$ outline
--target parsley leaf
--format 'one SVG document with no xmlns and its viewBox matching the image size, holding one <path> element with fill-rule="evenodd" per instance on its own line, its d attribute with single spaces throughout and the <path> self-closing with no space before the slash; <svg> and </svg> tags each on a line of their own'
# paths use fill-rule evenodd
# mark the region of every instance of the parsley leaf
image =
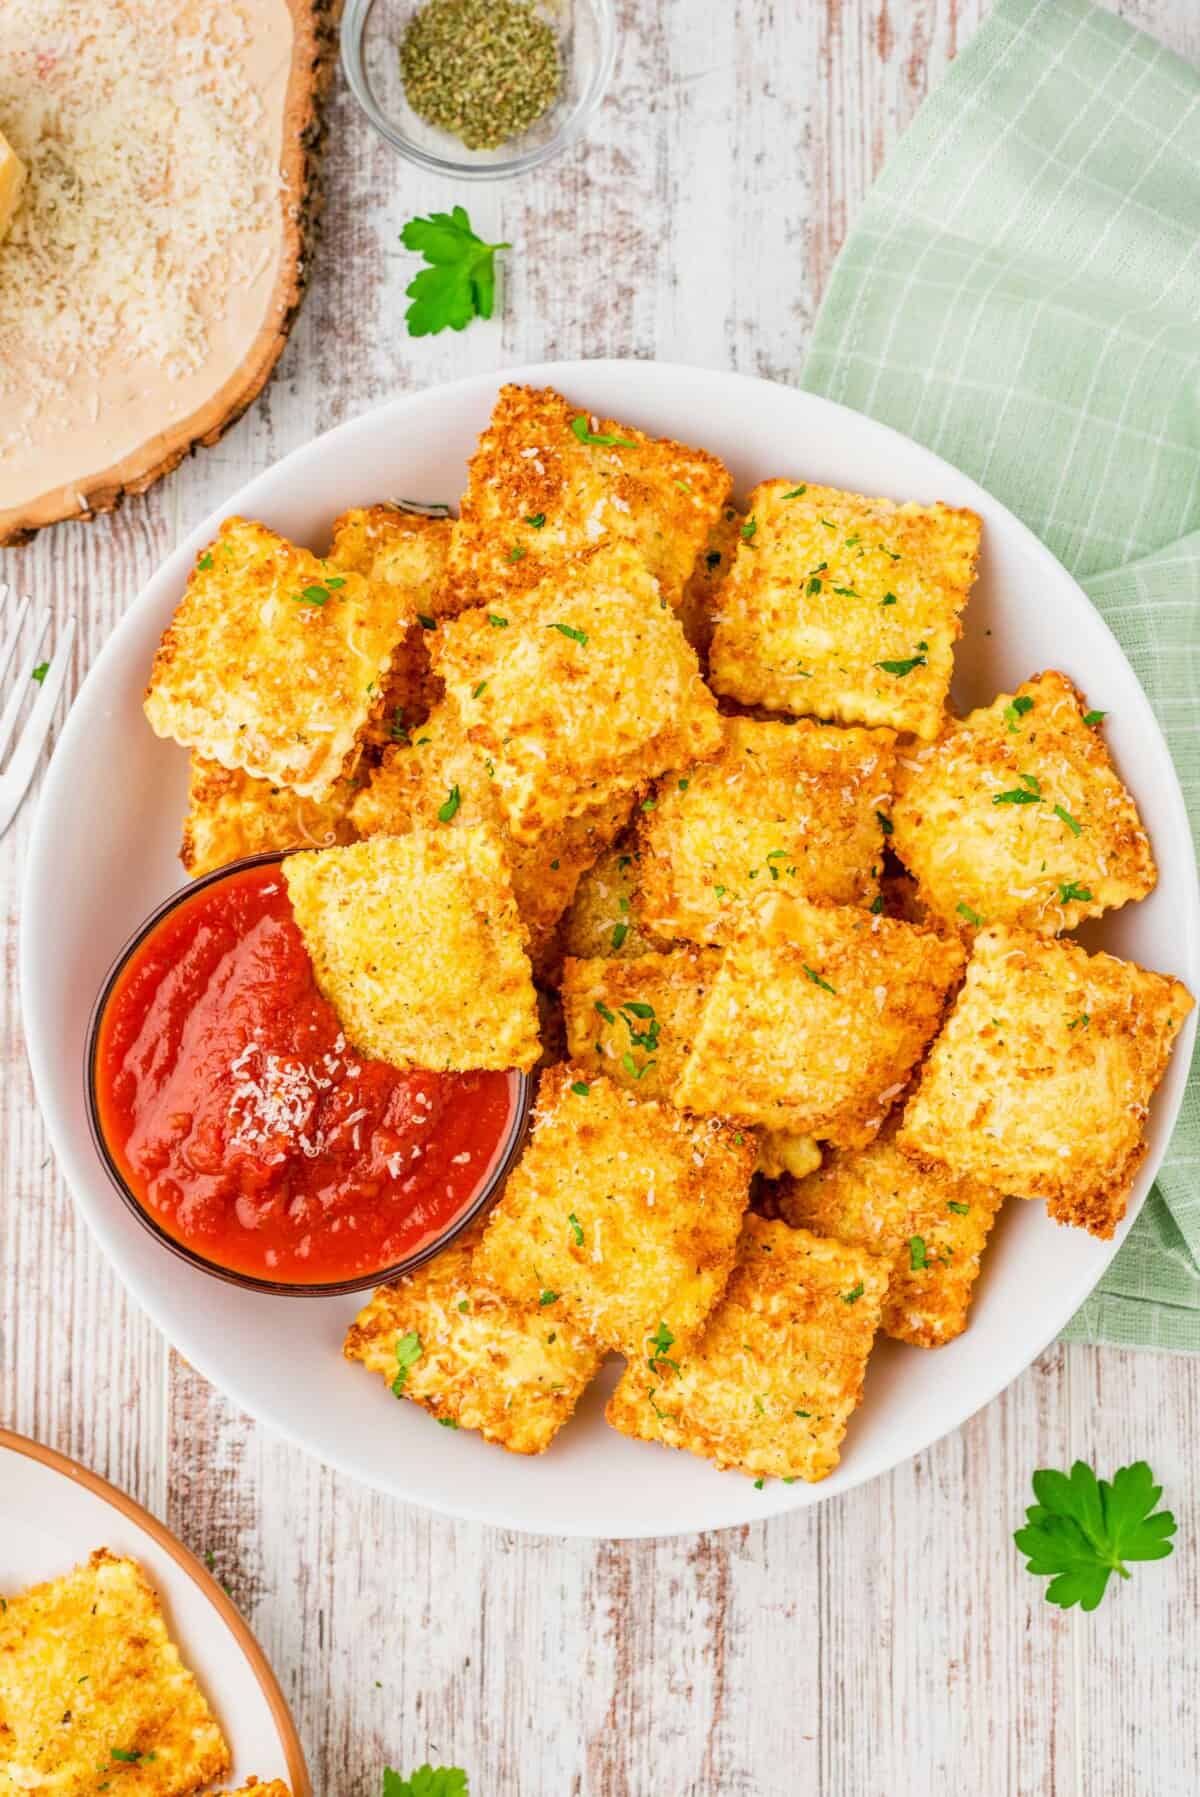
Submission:
<svg viewBox="0 0 1200 1797">
<path fill-rule="evenodd" d="M 554 1303 L 558 1300 L 560 1294 L 552 1290 L 547 1289 L 542 1291 L 539 1298 L 539 1306 L 544 1308 Z"/>
<path fill-rule="evenodd" d="M 983 917 L 963 902 L 959 902 L 956 907 L 956 913 L 961 916 L 973 927 L 983 927 L 984 923 Z"/>
<path fill-rule="evenodd" d="M 584 1242 L 584 1231 L 575 1213 L 569 1213 L 568 1221 L 575 1241 L 575 1245 L 582 1246 Z"/>
<path fill-rule="evenodd" d="M 486 244 L 473 232 L 466 210 L 456 205 L 451 213 L 436 213 L 408 220 L 400 236 L 404 247 L 423 256 L 430 266 L 420 271 L 405 290 L 412 303 L 405 314 L 409 335 L 416 337 L 435 334 L 447 328 L 461 332 L 475 317 L 490 318 L 494 308 L 496 251 L 511 247 L 508 243 Z"/>
<path fill-rule="evenodd" d="M 1022 805 L 1040 803 L 1040 796 L 1023 786 L 993 795 L 993 805 L 1007 804 Z"/>
<path fill-rule="evenodd" d="M 447 800 L 438 808 L 437 815 L 440 822 L 449 823 L 457 813 L 460 807 L 461 800 L 460 787 L 456 784 L 449 789 Z"/>
<path fill-rule="evenodd" d="M 543 512 L 531 515 L 525 515 L 524 522 L 532 528 L 539 530 L 545 526 L 546 516 Z"/>
<path fill-rule="evenodd" d="M 1026 1510 L 1027 1525 L 1014 1533 L 1015 1545 L 1027 1559 L 1027 1572 L 1052 1579 L 1044 1594 L 1048 1602 L 1066 1608 L 1078 1603 L 1086 1611 L 1094 1610 L 1101 1600 L 1113 1571 L 1130 1578 L 1126 1562 L 1164 1558 L 1172 1553 L 1176 1521 L 1171 1512 L 1153 1510 L 1162 1494 L 1144 1460 L 1117 1470 L 1112 1481 L 1100 1480 L 1088 1465 L 1076 1460 L 1069 1475 L 1048 1468 L 1033 1472 L 1032 1483 L 1037 1503 Z"/>
<path fill-rule="evenodd" d="M 1088 726 L 1094 726 L 1102 722 L 1107 715 L 1106 711 L 1100 710 L 1090 710 L 1084 714 L 1083 719 L 1084 724 Z"/>
<path fill-rule="evenodd" d="M 199 559 L 197 563 L 197 568 L 201 571 L 207 571 L 211 569 L 213 565 L 213 557 L 211 551 L 206 551 Z"/>
<path fill-rule="evenodd" d="M 586 646 L 588 639 L 586 632 L 566 624 L 558 622 L 552 622 L 547 627 L 556 630 L 569 639 L 578 643 L 582 646 Z"/>
<path fill-rule="evenodd" d="M 924 1238 L 918 1235 L 914 1235 L 909 1239 L 910 1267 L 911 1271 L 925 1270 L 928 1266 L 926 1242 Z"/>
<path fill-rule="evenodd" d="M 629 925 L 625 922 L 618 922 L 613 927 L 611 941 L 612 950 L 616 951 L 621 948 L 627 936 Z"/>
<path fill-rule="evenodd" d="M 1025 694 L 1014 698 L 1011 703 L 1004 707 L 1003 713 L 1009 733 L 1017 733 L 1019 728 L 1019 720 L 1033 708 L 1034 701 Z"/>
<path fill-rule="evenodd" d="M 1063 906 L 1073 901 L 1085 903 L 1093 902 L 1093 895 L 1089 888 L 1074 881 L 1060 884 L 1059 890 L 1060 896 L 1060 902 Z"/>
<path fill-rule="evenodd" d="M 384 1770 L 382 1797 L 470 1797 L 467 1775 L 461 1768 L 437 1767 L 425 1764 L 405 1778 L 390 1768 Z"/>
<path fill-rule="evenodd" d="M 615 1015 L 610 1008 L 605 1005 L 603 1001 L 598 999 L 594 1001 L 594 1008 L 605 1021 L 611 1025 L 614 1025 L 616 1021 Z"/>
<path fill-rule="evenodd" d="M 825 980 L 811 968 L 807 964 L 803 964 L 803 970 L 807 978 L 814 984 L 823 990 L 836 996 L 835 988 Z"/>
<path fill-rule="evenodd" d="M 849 1305 L 857 1302 L 864 1293 L 865 1287 L 861 1279 L 855 1286 L 845 1293 L 840 1294 L 842 1302 Z"/>
<path fill-rule="evenodd" d="M 756 534 L 757 528 L 757 520 L 752 516 L 743 523 L 740 529 L 741 539 L 748 544 L 752 542 Z"/>
<path fill-rule="evenodd" d="M 504 628 L 508 627 L 508 619 L 497 614 L 491 613 L 487 613 L 488 624 L 494 628 Z"/>
<path fill-rule="evenodd" d="M 330 595 L 326 586 L 313 584 L 307 587 L 300 593 L 292 595 L 295 602 L 315 606 L 324 606 L 328 601 Z"/>
<path fill-rule="evenodd" d="M 1082 832 L 1082 827 L 1077 821 L 1064 807 L 1056 804 L 1053 809 L 1056 816 L 1067 825 L 1073 835 L 1079 836 Z"/>
<path fill-rule="evenodd" d="M 947 1200 L 947 1207 L 950 1211 L 958 1215 L 969 1215 L 970 1207 L 969 1203 L 952 1200 Z"/>
<path fill-rule="evenodd" d="M 637 447 L 634 441 L 620 438 L 610 434 L 596 433 L 591 431 L 586 414 L 580 414 L 571 421 L 571 429 L 581 443 L 605 447 Z"/>
<path fill-rule="evenodd" d="M 578 1096 L 588 1096 L 590 1092 L 590 1087 L 588 1083 L 583 1081 L 577 1081 L 572 1083 L 570 1090 Z"/>
<path fill-rule="evenodd" d="M 911 673 L 915 668 L 926 665 L 926 657 L 922 654 L 918 654 L 904 660 L 886 660 L 877 662 L 873 664 L 885 672 L 898 677 L 904 677 Z"/>
<path fill-rule="evenodd" d="M 668 1350 L 674 1345 L 675 1337 L 664 1321 L 660 1321 L 656 1331 L 648 1338 L 654 1351 L 648 1361 L 651 1370 L 656 1372 L 665 1365 L 678 1372 L 678 1362 L 667 1358 Z"/>
<path fill-rule="evenodd" d="M 889 837 L 893 834 L 894 826 L 892 819 L 887 815 L 876 809 L 875 815 L 880 826 L 882 832 L 885 837 Z"/>
<path fill-rule="evenodd" d="M 50 665 L 49 661 L 43 661 L 35 666 L 32 671 L 31 677 L 33 681 L 41 685 L 44 681 Z"/>
<path fill-rule="evenodd" d="M 782 495 L 783 500 L 788 500 L 802 496 L 807 492 L 807 488 L 806 484 L 802 484 Z"/>
<path fill-rule="evenodd" d="M 409 1372 L 411 1368 L 421 1356 L 423 1351 L 419 1335 L 413 1331 L 397 1337 L 396 1352 L 398 1370 L 391 1388 L 394 1396 L 398 1398 L 403 1396 Z"/>
</svg>

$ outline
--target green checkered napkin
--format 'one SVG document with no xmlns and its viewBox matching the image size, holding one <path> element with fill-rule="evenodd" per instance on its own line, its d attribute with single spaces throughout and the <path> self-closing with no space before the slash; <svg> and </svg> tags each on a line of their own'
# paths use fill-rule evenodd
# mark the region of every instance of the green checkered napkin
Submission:
<svg viewBox="0 0 1200 1797">
<path fill-rule="evenodd" d="M 875 185 L 837 262 L 803 376 L 807 387 L 898 427 L 969 473 L 1022 518 L 1076 576 L 1120 640 L 1168 737 L 1195 827 L 1200 820 L 1200 74 L 1148 38 L 1081 0 L 1002 0 L 918 116 Z M 1124 1246 L 1065 1334 L 1070 1339 L 1200 1352 L 1200 1082 L 1194 1076 L 1161 1174 Z"/>
</svg>

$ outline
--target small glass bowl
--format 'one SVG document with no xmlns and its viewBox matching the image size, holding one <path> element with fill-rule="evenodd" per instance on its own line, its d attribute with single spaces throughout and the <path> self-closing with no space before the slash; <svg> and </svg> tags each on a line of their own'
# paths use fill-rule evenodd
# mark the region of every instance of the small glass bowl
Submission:
<svg viewBox="0 0 1200 1797">
<path fill-rule="evenodd" d="M 560 49 L 562 88 L 553 106 L 514 142 L 487 150 L 470 150 L 452 135 L 423 121 L 407 103 L 400 66 L 400 44 L 408 23 L 422 0 L 346 0 L 341 27 L 341 60 L 352 91 L 377 132 L 398 151 L 423 168 L 463 180 L 491 180 L 521 174 L 544 163 L 581 136 L 605 94 L 615 61 L 616 37 L 612 0 L 538 0 L 536 11 L 555 30 Z"/>
<path fill-rule="evenodd" d="M 306 1283 L 272 1281 L 225 1267 L 170 1235 L 146 1209 L 126 1181 L 109 1146 L 102 1127 L 96 1077 L 100 1030 L 107 1004 L 128 961 L 156 927 L 180 905 L 221 880 L 255 867 L 283 861 L 294 849 L 246 857 L 216 869 L 178 889 L 157 906 L 121 949 L 105 978 L 91 1015 L 86 1038 L 84 1073 L 85 1102 L 93 1144 L 113 1186 L 139 1223 L 177 1258 L 225 1282 L 247 1290 L 281 1296 L 328 1296 L 355 1292 L 387 1284 L 410 1273 L 437 1255 L 489 1205 L 515 1162 L 527 1133 L 535 1085 L 530 1075 L 513 1069 L 517 1091 L 512 1120 L 491 1172 L 463 1210 L 443 1231 L 398 1263 L 343 1280 Z"/>
</svg>

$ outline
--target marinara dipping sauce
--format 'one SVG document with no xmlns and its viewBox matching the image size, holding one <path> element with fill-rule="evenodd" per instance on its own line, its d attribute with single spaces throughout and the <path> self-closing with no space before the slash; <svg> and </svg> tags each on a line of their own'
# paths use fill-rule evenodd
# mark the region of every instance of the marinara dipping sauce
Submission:
<svg viewBox="0 0 1200 1797">
<path fill-rule="evenodd" d="M 235 870 L 200 886 L 152 924 L 112 981 L 94 1037 L 92 1080 L 98 1130 L 115 1172 L 149 1218 L 174 1241 L 221 1269 L 267 1284 L 327 1287 L 390 1271 L 444 1235 L 491 1183 L 515 1141 L 524 1085 L 518 1073 L 403 1072 L 357 1053 L 344 1039 L 336 1014 L 319 992 L 277 859 Z"/>
</svg>

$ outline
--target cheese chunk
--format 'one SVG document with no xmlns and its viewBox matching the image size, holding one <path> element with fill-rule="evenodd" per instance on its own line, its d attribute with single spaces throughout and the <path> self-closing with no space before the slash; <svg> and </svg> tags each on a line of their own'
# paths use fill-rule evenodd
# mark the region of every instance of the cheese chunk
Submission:
<svg viewBox="0 0 1200 1797">
<path fill-rule="evenodd" d="M 27 176 L 27 170 L 0 130 L 0 243 L 4 239 L 20 202 Z"/>
</svg>

